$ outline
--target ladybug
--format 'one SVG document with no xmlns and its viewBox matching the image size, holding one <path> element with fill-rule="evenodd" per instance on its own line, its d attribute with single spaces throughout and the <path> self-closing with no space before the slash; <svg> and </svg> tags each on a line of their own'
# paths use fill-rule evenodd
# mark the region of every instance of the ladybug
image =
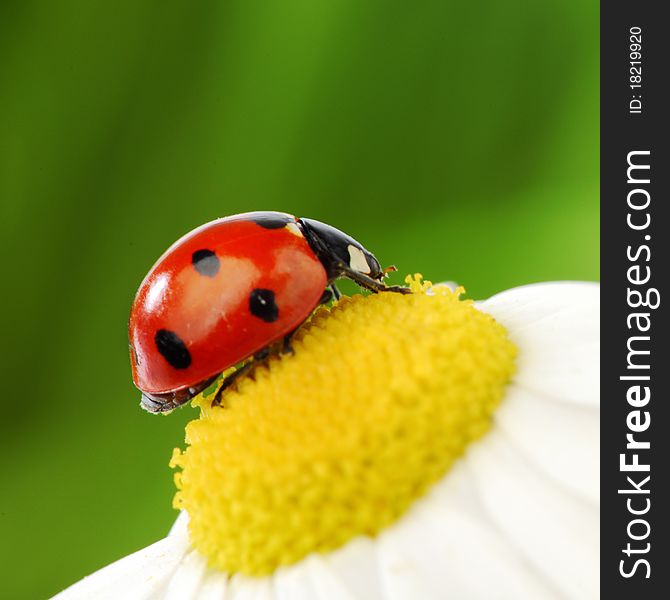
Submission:
<svg viewBox="0 0 670 600">
<path fill-rule="evenodd" d="M 382 280 L 393 267 L 383 270 L 375 256 L 350 236 L 322 222 L 278 212 L 251 212 L 223 218 L 204 224 L 179 239 L 159 259 L 142 282 L 134 300 L 129 321 L 129 336 L 133 381 L 142 394 L 142 408 L 153 413 L 169 411 L 183 404 L 212 384 L 223 371 L 251 357 L 261 359 L 268 355 L 270 345 L 283 339 L 285 350 L 290 351 L 290 336 L 309 316 L 316 306 L 340 295 L 333 281 L 345 276 L 367 290 L 409 293 L 409 288 L 385 285 Z M 216 403 L 233 378 L 223 381 L 216 395 Z"/>
</svg>

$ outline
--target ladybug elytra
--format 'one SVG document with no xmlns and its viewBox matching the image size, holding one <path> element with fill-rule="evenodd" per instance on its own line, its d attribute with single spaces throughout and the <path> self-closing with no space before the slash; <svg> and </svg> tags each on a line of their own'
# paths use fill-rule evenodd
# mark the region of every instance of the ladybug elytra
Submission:
<svg viewBox="0 0 670 600">
<path fill-rule="evenodd" d="M 384 285 L 383 280 L 390 269 L 383 270 L 375 256 L 350 236 L 324 223 L 279 212 L 251 212 L 223 218 L 205 224 L 182 237 L 161 256 L 140 285 L 131 310 L 129 332 L 133 381 L 142 394 L 142 407 L 153 413 L 168 411 L 180 406 L 208 387 L 223 371 L 253 356 L 259 358 L 267 354 L 267 348 L 283 338 L 288 349 L 290 336 L 309 316 L 319 304 L 339 295 L 333 281 L 344 276 L 373 292 L 387 291 L 409 293 L 408 288 Z M 216 396 L 227 386 L 225 380 Z"/>
</svg>

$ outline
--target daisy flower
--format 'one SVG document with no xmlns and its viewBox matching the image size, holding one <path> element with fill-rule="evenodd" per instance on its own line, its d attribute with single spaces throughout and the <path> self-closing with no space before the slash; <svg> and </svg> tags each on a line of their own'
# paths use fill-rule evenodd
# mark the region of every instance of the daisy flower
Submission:
<svg viewBox="0 0 670 600">
<path fill-rule="evenodd" d="M 369 600 L 596 598 L 599 591 L 599 383 L 599 285 L 586 283 L 548 283 L 515 288 L 478 303 L 461 299 L 462 290 L 422 282 L 418 276 L 408 279 L 413 295 L 382 294 L 344 298 L 332 309 L 320 308 L 295 337 L 294 355 L 274 357 L 242 379 L 224 397 L 224 407 L 211 407 L 211 389 L 194 400 L 202 415 L 187 425 L 185 450 L 175 450 L 171 465 L 177 469 L 175 505 L 181 512 L 168 537 L 101 570 L 57 595 L 58 600 L 97 599 Z"/>
</svg>

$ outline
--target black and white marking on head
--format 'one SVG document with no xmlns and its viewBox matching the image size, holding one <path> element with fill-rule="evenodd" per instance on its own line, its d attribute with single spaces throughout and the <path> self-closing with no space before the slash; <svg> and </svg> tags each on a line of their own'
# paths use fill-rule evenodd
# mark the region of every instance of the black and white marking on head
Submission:
<svg viewBox="0 0 670 600">
<path fill-rule="evenodd" d="M 358 247 L 352 244 L 348 244 L 349 262 L 349 266 L 355 271 L 365 274 L 369 274 L 371 270 L 366 258 L 365 253 Z"/>
<path fill-rule="evenodd" d="M 279 309 L 275 302 L 275 295 L 272 290 L 260 288 L 256 288 L 251 293 L 249 297 L 249 309 L 252 314 L 266 322 L 270 323 L 276 321 L 279 316 Z"/>
<path fill-rule="evenodd" d="M 285 226 L 287 230 L 288 231 L 298 237 L 303 238 L 304 238 L 303 234 L 300 228 L 297 223 L 293 222 L 289 222 Z"/>
<path fill-rule="evenodd" d="M 288 224 L 293 222 L 293 220 L 290 216 L 277 213 L 268 213 L 256 216 L 252 219 L 254 223 L 266 229 L 279 229 L 284 227 Z"/>
<path fill-rule="evenodd" d="M 159 329 L 154 336 L 154 341 L 159 352 L 174 369 L 187 369 L 191 364 L 191 356 L 189 351 L 182 339 L 174 332 L 166 329 Z"/>
<path fill-rule="evenodd" d="M 220 262 L 214 251 L 207 249 L 200 249 L 192 253 L 192 263 L 195 268 L 201 275 L 214 278 L 220 270 Z"/>
<path fill-rule="evenodd" d="M 304 235 L 313 251 L 323 264 L 330 280 L 347 274 L 341 270 L 345 267 L 352 271 L 366 275 L 377 280 L 381 280 L 383 273 L 377 259 L 358 242 L 347 234 L 327 224 L 309 218 L 300 218 L 299 222 Z"/>
</svg>

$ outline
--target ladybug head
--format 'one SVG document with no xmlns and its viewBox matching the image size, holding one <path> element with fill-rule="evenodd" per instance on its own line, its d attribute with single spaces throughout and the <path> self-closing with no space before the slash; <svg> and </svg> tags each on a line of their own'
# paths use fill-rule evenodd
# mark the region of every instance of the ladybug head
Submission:
<svg viewBox="0 0 670 600">
<path fill-rule="evenodd" d="M 357 241 L 343 232 L 327 224 L 312 219 L 302 218 L 299 221 L 304 235 L 316 255 L 322 262 L 330 279 L 334 279 L 343 275 L 344 271 L 351 270 L 381 282 L 385 275 L 377 258 Z"/>
</svg>

